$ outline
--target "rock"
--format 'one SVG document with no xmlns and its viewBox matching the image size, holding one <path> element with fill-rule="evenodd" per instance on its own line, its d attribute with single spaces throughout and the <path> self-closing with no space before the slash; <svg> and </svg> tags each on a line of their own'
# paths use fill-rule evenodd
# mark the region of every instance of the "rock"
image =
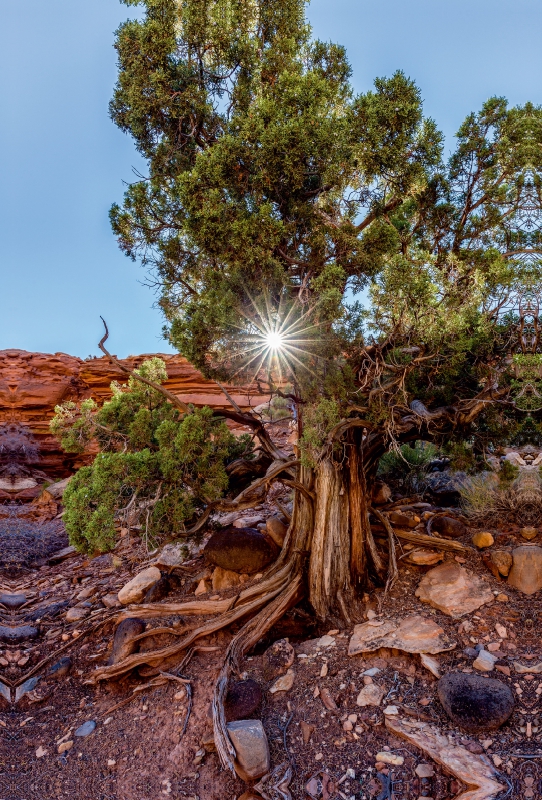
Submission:
<svg viewBox="0 0 542 800">
<path fill-rule="evenodd" d="M 35 676 L 28 679 L 22 684 L 16 687 L 15 692 L 15 701 L 16 703 L 26 694 L 33 691 L 37 685 L 39 680 L 39 676 Z"/>
<path fill-rule="evenodd" d="M 446 471 L 429 474 L 425 479 L 425 481 L 428 489 L 434 497 L 439 506 L 458 506 L 461 500 L 460 489 L 467 479 L 466 473 L 462 472 L 452 473 Z"/>
<path fill-rule="evenodd" d="M 420 653 L 420 660 L 421 664 L 433 674 L 436 678 L 440 678 L 440 670 L 439 672 L 440 665 L 438 661 L 425 653 Z"/>
<path fill-rule="evenodd" d="M 362 707 L 369 706 L 378 707 L 380 704 L 385 693 L 385 689 L 376 683 L 371 683 L 364 686 L 359 693 L 356 701 L 357 705 Z"/>
<path fill-rule="evenodd" d="M 0 625 L 0 642 L 17 643 L 37 638 L 39 633 L 38 629 L 32 626 L 27 625 L 23 626 L 11 627 Z"/>
<path fill-rule="evenodd" d="M 2 593 L 0 596 L 0 604 L 6 608 L 10 610 L 15 610 L 24 605 L 27 599 L 25 595 L 21 593 L 16 594 L 6 593 Z"/>
<path fill-rule="evenodd" d="M 508 576 L 508 584 L 527 595 L 533 594 L 542 588 L 542 548 L 535 545 L 523 545 L 512 550 L 513 565 Z"/>
<path fill-rule="evenodd" d="M 404 757 L 387 751 L 381 751 L 376 754 L 375 759 L 376 762 L 380 762 L 386 764 L 397 766 L 400 766 L 404 764 Z"/>
<path fill-rule="evenodd" d="M 112 652 L 108 662 L 109 665 L 118 663 L 139 650 L 139 643 L 133 639 L 145 630 L 145 622 L 139 618 L 131 617 L 120 622 L 116 629 L 114 637 Z"/>
<path fill-rule="evenodd" d="M 194 592 L 195 595 L 198 596 L 208 593 L 212 587 L 211 583 L 208 579 L 202 578 L 198 583 Z"/>
<path fill-rule="evenodd" d="M 254 574 L 264 569 L 278 556 L 278 548 L 271 540 L 255 529 L 229 527 L 220 530 L 213 534 L 207 543 L 203 551 L 206 560 L 215 566 L 241 573 Z"/>
<path fill-rule="evenodd" d="M 500 575 L 507 577 L 512 566 L 513 561 L 512 554 L 505 550 L 495 550 L 491 552 L 490 557 L 493 564 Z"/>
<path fill-rule="evenodd" d="M 7 702 L 11 704 L 11 691 L 9 687 L 7 685 L 0 681 L 0 696 L 4 698 Z"/>
<path fill-rule="evenodd" d="M 260 778 L 270 771 L 270 756 L 267 736 L 260 720 L 239 720 L 227 724 L 228 735 L 236 752 L 235 769 L 239 777 L 245 781 L 251 781 Z"/>
<path fill-rule="evenodd" d="M 420 519 L 417 517 L 413 517 L 401 512 L 397 511 L 391 511 L 388 515 L 388 519 L 392 526 L 403 528 L 414 528 L 419 523 Z"/>
<path fill-rule="evenodd" d="M 511 691 L 507 684 L 499 680 L 463 673 L 449 673 L 439 680 L 437 689 L 439 699 L 446 712 L 453 722 L 469 732 L 498 729 L 510 716 L 514 707 L 514 699 Z"/>
<path fill-rule="evenodd" d="M 416 775 L 421 778 L 430 778 L 434 777 L 434 769 L 432 764 L 424 763 L 422 762 L 416 766 L 415 771 Z"/>
<path fill-rule="evenodd" d="M 118 599 L 117 594 L 109 593 L 100 598 L 104 606 L 109 609 L 114 608 L 121 607 L 121 604 Z"/>
<path fill-rule="evenodd" d="M 74 744 L 74 740 L 69 740 L 58 745 L 57 751 L 60 755 L 61 754 L 68 751 L 72 748 Z"/>
<path fill-rule="evenodd" d="M 275 642 L 264 652 L 262 660 L 263 662 L 263 675 L 265 679 L 269 681 L 278 676 L 283 674 L 293 665 L 295 657 L 295 652 L 293 646 L 285 639 L 280 639 Z"/>
<path fill-rule="evenodd" d="M 74 546 L 68 546 L 51 555 L 47 560 L 47 564 L 52 565 L 64 561 L 70 558 L 74 557 L 79 554 Z"/>
<path fill-rule="evenodd" d="M 279 516 L 274 516 L 267 519 L 266 526 L 266 532 L 272 539 L 279 548 L 282 548 L 287 533 L 288 527 Z"/>
<path fill-rule="evenodd" d="M 334 637 L 328 634 L 327 634 L 317 639 L 317 644 L 318 648 L 326 648 L 326 649 L 335 645 L 336 641 Z"/>
<path fill-rule="evenodd" d="M 509 602 L 509 596 L 503 593 L 498 593 L 495 598 L 497 602 L 505 603 Z"/>
<path fill-rule="evenodd" d="M 35 751 L 36 758 L 41 758 L 47 755 L 48 752 L 44 747 L 40 746 Z"/>
<path fill-rule="evenodd" d="M 484 672 L 489 672 L 493 670 L 496 662 L 499 659 L 491 653 L 483 649 L 479 653 L 476 659 L 473 663 L 473 667 L 478 670 Z"/>
<path fill-rule="evenodd" d="M 83 589 L 75 596 L 78 601 L 86 600 L 93 596 L 96 592 L 96 587 L 92 586 L 88 586 Z"/>
<path fill-rule="evenodd" d="M 76 606 L 69 609 L 66 614 L 65 617 L 66 622 L 70 623 L 80 621 L 84 619 L 88 616 L 89 612 L 89 608 L 79 607 Z"/>
<path fill-rule="evenodd" d="M 258 682 L 252 679 L 233 683 L 229 687 L 224 706 L 226 721 L 228 722 L 243 719 L 251 718 L 259 708 L 262 702 L 263 696 L 262 690 Z"/>
<path fill-rule="evenodd" d="M 285 675 L 279 676 L 269 690 L 270 693 L 273 694 L 277 692 L 284 692 L 289 691 L 292 687 L 294 683 L 295 675 L 294 671 L 290 667 Z"/>
<path fill-rule="evenodd" d="M 384 716 L 394 716 L 398 715 L 399 712 L 397 706 L 394 705 L 390 705 L 383 709 Z"/>
<path fill-rule="evenodd" d="M 215 567 L 211 576 L 212 584 L 212 589 L 215 591 L 225 590 L 239 585 L 243 582 L 242 577 L 238 572 L 223 569 L 220 567 Z"/>
<path fill-rule="evenodd" d="M 46 678 L 57 680 L 62 678 L 66 676 L 69 672 L 71 668 L 72 664 L 72 659 L 68 656 L 64 656 L 57 662 L 50 667 L 46 674 Z"/>
<path fill-rule="evenodd" d="M 514 662 L 514 667 L 515 671 L 519 674 L 542 674 L 542 662 L 535 664 L 531 664 L 528 666 L 523 665 L 518 662 Z"/>
<path fill-rule="evenodd" d="M 537 537 L 538 531 L 536 528 L 528 526 L 530 527 L 525 527 L 520 530 L 520 534 L 524 539 L 528 540 L 532 540 Z"/>
<path fill-rule="evenodd" d="M 454 618 L 458 618 L 477 609 L 483 605 L 493 600 L 493 594 L 488 585 L 479 577 L 469 573 L 456 562 L 450 561 L 436 567 L 428 572 L 422 579 L 415 593 L 418 598 Z"/>
<path fill-rule="evenodd" d="M 444 559 L 444 553 L 424 548 L 418 548 L 409 553 L 408 557 L 405 559 L 407 563 L 413 564 L 419 566 L 434 566 Z"/>
<path fill-rule="evenodd" d="M 262 514 L 258 514 L 250 516 L 242 517 L 237 519 L 232 522 L 232 527 L 240 529 L 255 529 L 257 525 L 265 522 L 264 518 Z"/>
<path fill-rule="evenodd" d="M 164 546 L 162 550 L 154 561 L 154 565 L 167 571 L 170 571 L 184 562 L 187 556 L 187 548 L 186 544 L 176 543 L 172 543 Z"/>
<path fill-rule="evenodd" d="M 452 517 L 444 516 L 434 516 L 430 524 L 430 529 L 432 533 L 448 538 L 456 539 L 465 536 L 467 533 L 467 528 L 461 521 Z"/>
<path fill-rule="evenodd" d="M 390 487 L 385 483 L 381 481 L 375 481 L 372 491 L 372 503 L 375 505 L 383 505 L 389 502 L 391 498 L 392 494 Z"/>
<path fill-rule="evenodd" d="M 171 590 L 171 586 L 169 578 L 166 576 L 162 576 L 155 584 L 151 586 L 145 594 L 143 600 L 144 603 L 155 603 L 160 601 L 166 597 Z"/>
<path fill-rule="evenodd" d="M 473 543 L 477 548 L 481 549 L 489 547 L 494 544 L 494 539 L 493 535 L 489 532 L 483 531 L 478 531 L 473 535 L 472 540 Z"/>
<path fill-rule="evenodd" d="M 160 570 L 155 566 L 151 566 L 141 572 L 126 584 L 121 589 L 118 593 L 118 599 L 120 603 L 124 605 L 141 603 L 146 593 L 151 586 L 160 580 L 161 576 Z"/>
<path fill-rule="evenodd" d="M 92 720 L 88 720 L 80 726 L 75 730 L 74 736 L 83 738 L 91 734 L 95 730 L 96 726 L 96 722 Z"/>
<path fill-rule="evenodd" d="M 454 791 L 458 798 L 462 796 L 466 800 L 491 800 L 504 791 L 508 787 L 498 782 L 498 774 L 493 766 L 485 756 L 471 754 L 466 748 L 455 744 L 453 738 L 445 735 L 429 724 L 423 723 L 418 726 L 412 726 L 405 720 L 394 718 L 386 718 L 386 726 L 388 730 L 421 750 L 434 761 L 444 767 L 446 771 L 468 787 L 465 792 L 460 791 L 459 787 Z"/>
<path fill-rule="evenodd" d="M 411 615 L 401 620 L 395 619 L 386 619 L 375 628 L 375 620 L 356 625 L 349 643 L 348 655 L 352 656 L 366 652 L 373 652 L 381 648 L 394 648 L 411 653 L 428 653 L 433 654 L 453 649 L 456 644 L 434 620 L 418 615 Z"/>
<path fill-rule="evenodd" d="M 71 480 L 72 475 L 68 477 L 47 486 L 47 492 L 56 500 L 62 500 L 63 495 L 66 488 Z"/>
</svg>

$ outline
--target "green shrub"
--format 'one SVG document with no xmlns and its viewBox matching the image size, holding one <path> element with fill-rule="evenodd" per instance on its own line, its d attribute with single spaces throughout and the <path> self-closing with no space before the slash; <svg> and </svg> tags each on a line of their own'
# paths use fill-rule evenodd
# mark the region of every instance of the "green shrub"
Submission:
<svg viewBox="0 0 542 800">
<path fill-rule="evenodd" d="M 431 443 L 416 441 L 414 447 L 405 444 L 397 450 L 390 450 L 380 459 L 378 469 L 378 476 L 395 483 L 407 491 L 422 491 L 425 487 L 425 480 L 429 464 L 438 454 L 438 448 Z"/>
<path fill-rule="evenodd" d="M 131 377 L 126 385 L 113 384 L 113 397 L 99 409 L 93 401 L 85 400 L 78 407 L 73 401 L 57 407 L 51 429 L 68 452 L 83 452 L 94 442 L 101 449 L 92 464 L 78 470 L 64 493 L 64 519 L 71 543 L 80 550 L 90 552 L 111 550 L 115 545 L 115 525 L 139 527 L 148 544 L 156 544 L 160 539 L 181 536 L 206 505 L 221 498 L 228 490 L 227 464 L 240 457 L 252 457 L 251 436 L 235 437 L 210 408 L 193 409 L 183 416 L 157 391 Z M 162 359 L 154 358 L 140 365 L 139 373 L 156 382 L 163 382 L 167 376 Z"/>
</svg>

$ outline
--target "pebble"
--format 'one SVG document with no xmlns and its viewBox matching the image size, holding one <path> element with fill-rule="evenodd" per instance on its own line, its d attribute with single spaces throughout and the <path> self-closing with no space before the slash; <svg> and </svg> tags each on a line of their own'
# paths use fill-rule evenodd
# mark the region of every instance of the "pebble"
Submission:
<svg viewBox="0 0 542 800">
<path fill-rule="evenodd" d="M 358 706 L 370 706 L 379 707 L 385 692 L 384 688 L 374 683 L 372 683 L 363 687 L 358 696 L 356 702 Z"/>
<path fill-rule="evenodd" d="M 383 709 L 383 711 L 384 715 L 389 716 L 394 716 L 399 714 L 398 707 L 394 705 L 390 705 Z"/>
<path fill-rule="evenodd" d="M 60 744 L 57 749 L 58 753 L 61 754 L 65 752 L 70 750 L 73 746 L 74 745 L 74 741 L 73 740 L 69 740 Z"/>
<path fill-rule="evenodd" d="M 494 544 L 494 538 L 491 533 L 483 531 L 478 531 L 473 535 L 472 540 L 473 544 L 478 548 L 481 549 L 489 547 Z"/>
<path fill-rule="evenodd" d="M 380 673 L 381 671 L 382 670 L 377 667 L 373 667 L 364 671 L 362 674 L 364 676 L 373 677 Z"/>
<path fill-rule="evenodd" d="M 432 764 L 422 762 L 416 766 L 415 771 L 416 775 L 421 778 L 430 778 L 434 776 L 434 769 Z"/>
<path fill-rule="evenodd" d="M 288 691 L 293 687 L 295 676 L 293 669 L 288 669 L 287 673 L 279 677 L 268 691 L 273 694 L 277 692 L 284 692 Z"/>
<path fill-rule="evenodd" d="M 386 764 L 397 766 L 400 766 L 404 764 L 404 757 L 390 752 L 383 751 L 376 753 L 375 760 L 376 762 L 380 762 Z"/>
<path fill-rule="evenodd" d="M 41 758 L 47 755 L 48 751 L 43 747 L 39 746 L 36 750 L 35 754 L 37 758 Z"/>
<path fill-rule="evenodd" d="M 496 601 L 500 602 L 505 603 L 509 602 L 509 596 L 503 593 L 500 593 L 496 595 Z"/>
<path fill-rule="evenodd" d="M 485 650 L 481 650 L 478 655 L 476 659 L 473 663 L 473 667 L 478 670 L 484 672 L 489 672 L 493 670 L 495 666 L 495 662 L 498 660 L 496 656 L 489 652 Z"/>
<path fill-rule="evenodd" d="M 96 726 L 96 722 L 92 720 L 88 720 L 79 727 L 76 730 L 74 734 L 77 737 L 85 737 L 91 734 L 95 730 Z"/>
</svg>

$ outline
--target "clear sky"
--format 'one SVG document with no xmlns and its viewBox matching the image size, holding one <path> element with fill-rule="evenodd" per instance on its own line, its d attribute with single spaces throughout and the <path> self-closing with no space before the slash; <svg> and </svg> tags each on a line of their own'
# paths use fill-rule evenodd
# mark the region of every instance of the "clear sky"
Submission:
<svg viewBox="0 0 542 800">
<path fill-rule="evenodd" d="M 144 168 L 129 138 L 117 130 L 108 117 L 107 106 L 116 77 L 113 31 L 134 11 L 114 0 L 27 0 L 23 3 L 1 0 L 0 17 L 0 348 L 67 352 L 84 357 L 96 353 L 101 332 L 100 313 L 108 320 L 111 331 L 110 346 L 119 356 L 170 349 L 161 338 L 162 321 L 151 290 L 144 286 L 145 272 L 120 253 L 108 225 L 109 205 L 123 197 L 123 182 L 132 180 L 132 168 Z M 462 118 L 493 94 L 506 96 L 512 104 L 542 103 L 542 2 L 536 0 L 343 0 L 312 0 L 308 13 L 317 37 L 345 44 L 353 69 L 355 89 L 365 92 L 376 76 L 389 75 L 399 68 L 416 80 L 422 91 L 426 111 L 446 134 L 449 148 Z"/>
</svg>

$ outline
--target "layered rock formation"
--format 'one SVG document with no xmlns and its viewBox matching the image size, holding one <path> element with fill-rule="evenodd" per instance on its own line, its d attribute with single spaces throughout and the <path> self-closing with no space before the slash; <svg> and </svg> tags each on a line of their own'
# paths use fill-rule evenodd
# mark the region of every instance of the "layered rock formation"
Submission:
<svg viewBox="0 0 542 800">
<path fill-rule="evenodd" d="M 60 479 L 70 474 L 89 458 L 63 453 L 57 440 L 49 431 L 49 424 L 54 414 L 55 406 L 67 400 L 78 401 L 90 397 L 101 403 L 111 396 L 110 384 L 115 380 L 123 383 L 127 377 L 105 357 L 84 360 L 63 353 L 47 354 L 12 349 L 0 351 L 0 429 L 9 432 L 10 449 L 5 458 L 17 461 L 17 452 L 24 450 L 20 479 L 29 482 L 31 472 L 38 478 Z M 229 401 L 216 383 L 206 379 L 180 355 L 156 354 L 165 360 L 168 374 L 167 388 L 187 401 L 198 406 L 229 407 Z M 265 398 L 250 391 L 228 387 L 234 400 L 242 407 L 260 404 Z M 121 362 L 133 369 L 151 355 L 146 354 L 127 358 Z M 27 432 L 27 444 L 22 440 Z"/>
</svg>

